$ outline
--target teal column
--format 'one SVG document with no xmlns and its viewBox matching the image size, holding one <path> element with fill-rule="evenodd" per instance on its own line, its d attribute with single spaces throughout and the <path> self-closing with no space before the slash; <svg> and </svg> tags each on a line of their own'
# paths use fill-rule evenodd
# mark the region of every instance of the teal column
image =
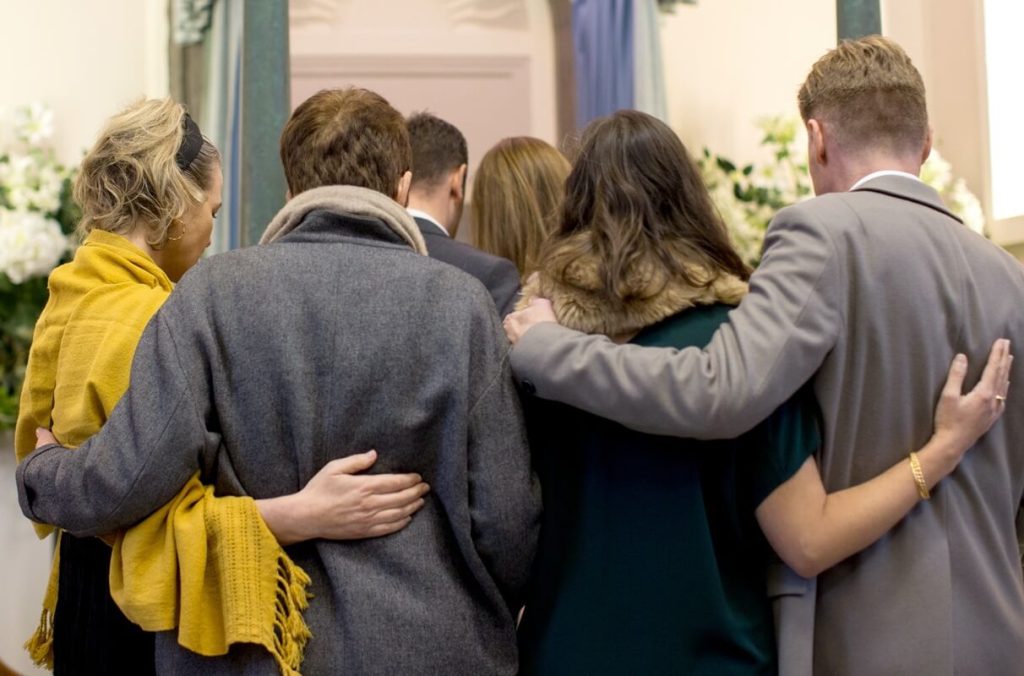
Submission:
<svg viewBox="0 0 1024 676">
<path fill-rule="evenodd" d="M 881 34 L 882 30 L 881 23 L 880 0 L 837 0 L 837 31 L 839 40 L 855 38 L 875 34 Z"/>
<path fill-rule="evenodd" d="M 262 0 L 244 3 L 240 97 L 240 194 L 240 247 L 257 243 L 268 223 L 284 204 L 287 189 L 279 157 L 278 144 L 280 133 L 290 114 L 290 78 L 288 0 Z"/>
</svg>

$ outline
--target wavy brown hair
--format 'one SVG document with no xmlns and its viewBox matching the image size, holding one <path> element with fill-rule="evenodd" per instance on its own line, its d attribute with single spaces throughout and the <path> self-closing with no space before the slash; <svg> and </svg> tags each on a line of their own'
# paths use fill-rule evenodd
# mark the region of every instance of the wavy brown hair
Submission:
<svg viewBox="0 0 1024 676">
<path fill-rule="evenodd" d="M 183 140 L 185 108 L 171 99 L 151 99 L 134 103 L 110 119 L 83 160 L 74 185 L 74 198 L 84 213 L 77 229 L 81 237 L 96 229 L 127 236 L 139 226 L 146 229 L 146 241 L 157 250 L 166 244 L 169 226 L 192 208 L 205 202 L 220 158 L 217 149 L 205 138 L 197 156 L 184 172 L 177 166 L 176 155 Z"/>
<path fill-rule="evenodd" d="M 674 277 L 696 288 L 707 287 L 721 274 L 731 274 L 745 281 L 751 272 L 730 244 L 728 233 L 695 166 L 680 139 L 667 125 L 647 114 L 635 111 L 621 111 L 593 122 L 583 131 L 575 164 L 567 180 L 565 197 L 557 230 L 544 245 L 541 256 L 543 272 L 556 278 L 565 278 L 567 269 L 583 257 L 598 260 L 598 273 L 609 299 L 628 302 L 641 289 L 662 288 Z"/>
<path fill-rule="evenodd" d="M 484 155 L 474 177 L 471 204 L 474 245 L 486 252 L 511 260 L 524 278 L 536 268 L 537 257 L 543 241 L 555 228 L 564 190 L 564 181 L 570 170 L 570 163 L 560 151 L 540 139 L 529 137 L 512 137 L 501 140 Z"/>
</svg>

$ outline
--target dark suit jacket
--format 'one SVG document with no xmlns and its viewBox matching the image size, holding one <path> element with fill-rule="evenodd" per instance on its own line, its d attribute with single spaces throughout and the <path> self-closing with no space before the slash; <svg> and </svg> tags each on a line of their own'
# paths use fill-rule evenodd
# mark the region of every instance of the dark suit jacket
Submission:
<svg viewBox="0 0 1024 676">
<path fill-rule="evenodd" d="M 429 256 L 459 268 L 480 280 L 492 297 L 500 316 L 504 317 L 512 311 L 520 291 L 520 278 L 515 265 L 509 260 L 489 254 L 450 237 L 434 223 L 422 218 L 414 218 L 424 236 Z"/>
</svg>

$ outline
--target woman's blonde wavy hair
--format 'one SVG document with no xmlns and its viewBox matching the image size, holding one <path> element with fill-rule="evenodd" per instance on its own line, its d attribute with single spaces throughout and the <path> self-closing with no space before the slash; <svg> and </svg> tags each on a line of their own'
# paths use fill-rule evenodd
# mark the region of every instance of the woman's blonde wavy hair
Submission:
<svg viewBox="0 0 1024 676">
<path fill-rule="evenodd" d="M 127 236 L 138 227 L 146 228 L 146 242 L 157 250 L 166 244 L 171 224 L 182 218 L 188 210 L 206 201 L 213 174 L 220 161 L 219 153 L 206 137 L 199 152 L 185 172 L 178 168 L 175 157 L 183 141 L 185 108 L 168 98 L 144 100 L 133 104 L 110 119 L 83 161 L 74 185 L 74 198 L 84 213 L 77 230 L 82 237 L 96 229 Z"/>
</svg>

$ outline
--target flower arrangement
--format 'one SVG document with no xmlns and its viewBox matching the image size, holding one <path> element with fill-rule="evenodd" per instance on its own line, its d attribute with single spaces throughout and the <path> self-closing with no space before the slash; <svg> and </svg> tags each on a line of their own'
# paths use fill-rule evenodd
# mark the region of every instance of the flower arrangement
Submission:
<svg viewBox="0 0 1024 676">
<path fill-rule="evenodd" d="M 761 119 L 757 124 L 763 134 L 761 142 L 772 154 L 774 162 L 763 166 L 748 165 L 740 167 L 728 159 L 711 153 L 706 147 L 697 162 L 715 204 L 731 233 L 734 244 L 745 261 L 754 266 L 759 262 L 765 231 L 777 210 L 813 196 L 807 164 L 805 143 L 797 144 L 797 135 L 800 128 L 797 119 L 783 115 Z M 983 235 L 985 229 L 984 216 L 979 200 L 969 191 L 964 180 L 953 176 L 951 165 L 934 148 L 921 170 L 920 179 L 937 191 L 951 211 L 961 217 L 967 226 Z"/>
<path fill-rule="evenodd" d="M 50 145 L 53 129 L 53 113 L 40 103 L 13 110 L 0 127 L 0 231 L 0 430 L 14 426 L 34 324 L 47 299 L 46 279 L 51 270 L 70 254 L 71 248 L 70 236 L 80 215 L 71 198 L 71 183 L 74 171 L 59 164 Z"/>
</svg>

